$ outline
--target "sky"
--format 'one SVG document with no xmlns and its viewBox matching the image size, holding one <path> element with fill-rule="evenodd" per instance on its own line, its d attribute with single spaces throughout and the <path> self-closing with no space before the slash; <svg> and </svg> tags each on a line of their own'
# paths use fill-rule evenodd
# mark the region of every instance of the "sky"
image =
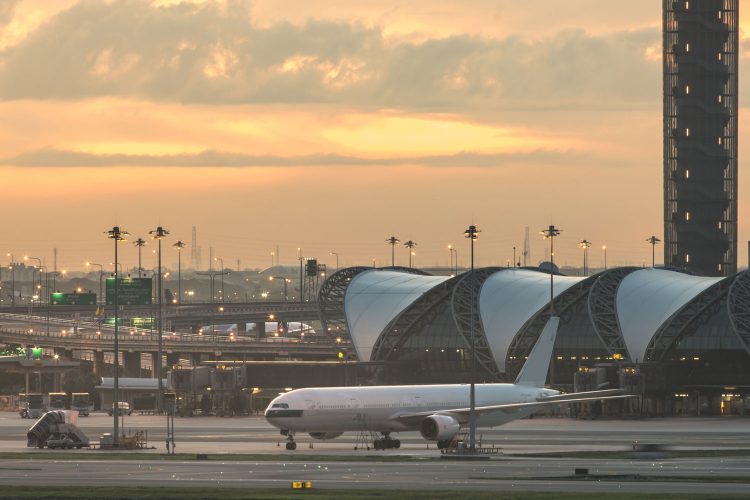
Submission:
<svg viewBox="0 0 750 500">
<path fill-rule="evenodd" d="M 194 226 L 206 268 L 210 249 L 229 267 L 267 267 L 276 251 L 281 263 L 294 263 L 299 251 L 335 268 L 335 251 L 341 265 L 390 265 L 389 235 L 416 242 L 414 261 L 417 266 L 449 265 L 449 243 L 458 249 L 459 265 L 468 264 L 467 225 L 476 223 L 482 231 L 475 248 L 476 265 L 506 265 L 523 247 L 525 227 L 529 227 L 532 265 L 544 259 L 547 244 L 538 233 L 552 223 L 563 231 L 555 243 L 555 261 L 562 265 L 582 265 L 581 239 L 591 240 L 590 266 L 603 266 L 605 244 L 609 266 L 650 264 L 651 248 L 644 240 L 653 234 L 663 239 L 662 167 L 661 1 L 602 2 L 598 0 L 434 0 L 302 1 L 298 0 L 148 1 L 0 0 L 0 204 L 0 254 L 36 256 L 52 266 L 53 247 L 58 249 L 58 269 L 82 269 L 84 261 L 110 262 L 114 252 L 104 233 L 116 224 L 138 239 L 160 225 L 170 230 L 164 262 L 176 264 L 175 241 L 190 243 Z M 750 238 L 746 141 L 740 141 L 739 265 L 747 266 L 746 241 Z M 747 126 L 750 10 L 741 10 L 740 134 Z M 119 253 L 126 266 L 137 265 L 137 249 L 128 241 Z M 408 251 L 402 246 L 396 250 L 396 265 L 408 264 Z M 153 241 L 144 256 L 144 267 L 153 267 Z M 189 266 L 189 245 L 182 262 Z"/>
</svg>

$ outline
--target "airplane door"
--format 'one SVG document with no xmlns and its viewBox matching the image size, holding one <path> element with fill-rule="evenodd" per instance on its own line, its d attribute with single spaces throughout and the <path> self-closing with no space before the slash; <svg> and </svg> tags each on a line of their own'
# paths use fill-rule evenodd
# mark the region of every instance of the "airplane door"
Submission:
<svg viewBox="0 0 750 500">
<path fill-rule="evenodd" d="M 309 416 L 314 415 L 317 413 L 316 408 L 316 404 L 314 400 L 306 399 L 305 402 L 305 414 Z"/>
<path fill-rule="evenodd" d="M 355 398 L 349 398 L 347 401 L 347 409 L 355 409 L 359 408 L 359 401 Z"/>
</svg>

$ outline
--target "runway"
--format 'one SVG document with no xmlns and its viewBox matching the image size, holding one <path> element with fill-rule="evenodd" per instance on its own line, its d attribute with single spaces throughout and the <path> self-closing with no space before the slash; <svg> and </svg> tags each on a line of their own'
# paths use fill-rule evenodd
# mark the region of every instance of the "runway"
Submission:
<svg viewBox="0 0 750 500">
<path fill-rule="evenodd" d="M 486 462 L 444 461 L 433 445 L 429 447 L 416 432 L 400 435 L 403 444 L 400 450 L 377 451 L 362 449 L 354 452 L 355 434 L 328 442 L 314 441 L 305 436 L 298 436 L 298 451 L 288 453 L 283 446 L 283 437 L 260 417 L 241 417 L 226 419 L 211 417 L 176 419 L 177 453 L 247 453 L 268 455 L 267 459 L 250 461 L 187 460 L 162 461 L 165 417 L 135 416 L 125 418 L 127 430 L 148 430 L 150 443 L 156 446 L 155 450 L 123 453 L 140 453 L 143 460 L 54 460 L 58 451 L 25 448 L 25 431 L 34 421 L 21 419 L 14 414 L 0 414 L 0 451 L 24 453 L 16 457 L 0 460 L 0 484 L 79 485 L 84 477 L 89 485 L 105 486 L 120 485 L 245 487 L 250 488 L 271 487 L 288 488 L 292 480 L 311 480 L 316 488 L 413 490 L 417 489 L 610 492 L 736 493 L 750 494 L 750 484 L 742 482 L 701 482 L 708 478 L 750 478 L 750 457 L 636 459 L 539 458 L 522 455 L 535 452 L 632 449 L 633 441 L 667 443 L 677 449 L 717 449 L 750 448 L 747 418 L 698 418 L 647 420 L 612 420 L 584 421 L 559 418 L 522 420 L 491 430 L 481 430 L 484 445 L 501 448 L 501 453 Z M 98 414 L 78 422 L 91 439 L 111 430 L 112 418 Z M 587 468 L 594 480 L 568 480 L 576 468 Z M 99 451 L 75 450 L 84 459 Z M 342 456 L 357 457 L 357 461 L 341 461 Z"/>
</svg>

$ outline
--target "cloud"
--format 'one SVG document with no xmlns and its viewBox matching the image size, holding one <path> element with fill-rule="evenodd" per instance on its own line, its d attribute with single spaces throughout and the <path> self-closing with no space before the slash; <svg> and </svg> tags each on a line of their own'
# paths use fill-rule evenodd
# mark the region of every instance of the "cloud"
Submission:
<svg viewBox="0 0 750 500">
<path fill-rule="evenodd" d="M 227 167 L 237 168 L 256 167 L 269 167 L 384 166 L 388 167 L 413 166 L 448 168 L 495 168 L 516 165 L 563 166 L 574 166 L 595 161 L 601 164 L 602 160 L 590 154 L 573 151 L 536 150 L 526 152 L 492 153 L 461 152 L 454 154 L 371 158 L 333 154 L 322 154 L 291 156 L 255 155 L 208 150 L 193 154 L 156 155 L 96 154 L 67 150 L 46 148 L 24 153 L 14 157 L 0 159 L 0 165 L 22 167 Z M 616 166 L 615 161 L 604 160 L 605 164 Z"/>
<path fill-rule="evenodd" d="M 8 24 L 13 17 L 15 9 L 20 0 L 2 0 L 0 3 L 0 27 L 3 27 Z"/>
<path fill-rule="evenodd" d="M 366 26 L 355 22 L 311 20 L 299 26 L 281 22 L 261 27 L 251 23 L 251 5 L 248 1 L 213 2 L 157 6 L 142 0 L 125 0 L 113 2 L 84 2 L 62 12 L 15 45 L 0 53 L 0 99 L 78 99 L 96 96 L 115 96 L 203 104 L 334 104 L 388 108 L 470 112 L 490 109 L 595 106 L 647 103 L 652 106 L 660 97 L 660 63 L 647 53 L 661 37 L 657 28 L 592 36 L 581 30 L 567 30 L 533 41 L 510 35 L 498 39 L 460 35 L 416 41 L 386 39 L 383 27 Z"/>
</svg>

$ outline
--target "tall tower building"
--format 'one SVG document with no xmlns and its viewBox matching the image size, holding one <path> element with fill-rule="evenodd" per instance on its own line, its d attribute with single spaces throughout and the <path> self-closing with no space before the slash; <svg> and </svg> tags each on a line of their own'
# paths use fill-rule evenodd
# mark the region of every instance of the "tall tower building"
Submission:
<svg viewBox="0 0 750 500">
<path fill-rule="evenodd" d="M 737 169 L 738 0 L 663 0 L 664 168 L 665 265 L 708 276 L 721 276 L 735 273 L 737 268 Z"/>
</svg>

